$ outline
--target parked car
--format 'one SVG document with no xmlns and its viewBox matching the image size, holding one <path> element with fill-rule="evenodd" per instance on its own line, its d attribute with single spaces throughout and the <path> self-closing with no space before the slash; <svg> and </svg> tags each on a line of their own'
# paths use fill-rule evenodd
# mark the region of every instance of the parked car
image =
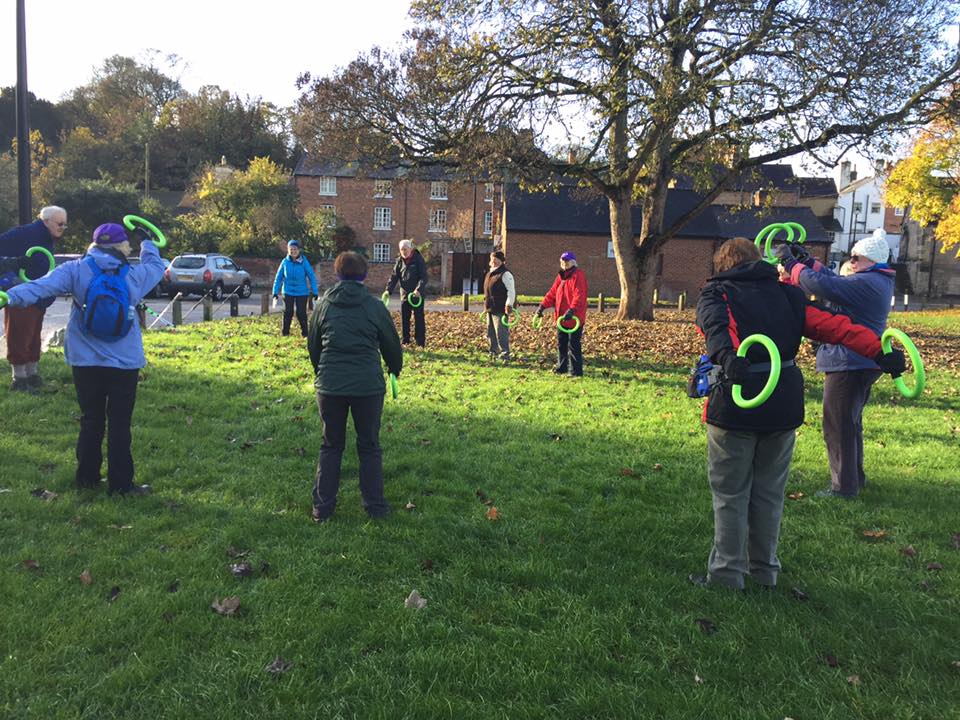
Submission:
<svg viewBox="0 0 960 720">
<path fill-rule="evenodd" d="M 145 297 L 148 298 L 162 298 L 167 291 L 166 271 L 164 277 Z M 133 255 L 128 258 L 128 262 L 131 267 L 137 266 L 140 262 L 140 257 Z M 169 271 L 170 263 L 168 260 L 161 258 Z"/>
<path fill-rule="evenodd" d="M 221 300 L 226 294 L 235 293 L 244 298 L 249 298 L 252 293 L 251 275 L 241 268 L 229 257 L 221 254 L 211 253 L 209 254 L 186 254 L 175 257 L 164 274 L 165 291 L 169 297 L 173 297 L 178 293 L 203 295 L 209 293 L 216 300 Z"/>
</svg>

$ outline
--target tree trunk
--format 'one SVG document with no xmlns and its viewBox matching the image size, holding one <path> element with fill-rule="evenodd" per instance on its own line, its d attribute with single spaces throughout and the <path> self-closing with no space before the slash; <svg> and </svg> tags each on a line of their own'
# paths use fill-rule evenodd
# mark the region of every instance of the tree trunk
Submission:
<svg viewBox="0 0 960 720">
<path fill-rule="evenodd" d="M 620 305 L 616 316 L 618 320 L 642 318 L 641 296 L 639 292 L 639 267 L 636 261 L 636 247 L 634 242 L 630 191 L 619 190 L 615 195 L 608 197 L 609 207 L 611 237 L 620 288 Z"/>
</svg>

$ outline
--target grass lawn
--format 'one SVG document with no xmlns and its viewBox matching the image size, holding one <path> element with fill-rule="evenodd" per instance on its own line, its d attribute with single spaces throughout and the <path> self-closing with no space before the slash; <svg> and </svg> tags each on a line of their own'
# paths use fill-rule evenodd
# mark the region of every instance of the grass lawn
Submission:
<svg viewBox="0 0 960 720">
<path fill-rule="evenodd" d="M 928 391 L 915 402 L 899 398 L 888 377 L 879 382 L 865 416 L 868 489 L 856 503 L 813 499 L 829 478 L 820 431 L 821 379 L 808 370 L 807 423 L 800 431 L 782 532 L 780 586 L 774 593 L 704 590 L 687 584 L 687 573 L 704 569 L 713 531 L 699 402 L 684 397 L 685 366 L 652 346 L 628 359 L 592 356 L 590 329 L 584 339 L 588 376 L 575 381 L 548 373 L 550 359 L 538 345 L 508 367 L 492 366 L 476 348 L 408 353 L 399 402 L 386 401 L 382 434 L 387 495 L 397 511 L 383 523 L 368 522 L 360 507 L 354 444 L 348 443 L 338 514 L 323 526 L 309 522 L 310 491 L 319 443 L 319 424 L 303 340 L 278 337 L 277 319 L 225 320 L 151 335 L 133 423 L 138 480 L 155 485 L 151 498 L 114 499 L 72 490 L 78 409 L 62 357 L 47 353 L 40 370 L 57 391 L 34 398 L 0 393 L 0 718 L 559 718 L 960 719 L 960 372 L 948 365 L 928 367 Z M 960 353 L 960 314 L 926 323 L 896 315 L 898 328 L 934 332 L 943 356 Z M 236 615 L 219 616 L 210 605 L 232 595 L 241 601 Z M 429 601 L 421 611 L 403 607 L 413 588 Z M 229 566 L 247 562 L 252 575 L 236 578 Z M 264 669 L 279 657 L 291 666 L 276 674 Z M 50 501 L 30 494 L 39 487 L 59 494 Z M 483 333 L 473 314 L 464 333 Z"/>
</svg>

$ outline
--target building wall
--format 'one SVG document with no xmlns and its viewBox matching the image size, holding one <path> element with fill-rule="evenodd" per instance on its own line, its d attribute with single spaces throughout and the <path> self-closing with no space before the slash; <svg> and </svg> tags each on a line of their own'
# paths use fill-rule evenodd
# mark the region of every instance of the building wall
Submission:
<svg viewBox="0 0 960 720">
<path fill-rule="evenodd" d="M 920 227 L 917 222 L 909 219 L 904 223 L 899 260 L 908 273 L 910 286 L 897 289 L 907 292 L 928 297 L 960 296 L 960 261 L 954 252 L 941 252 L 942 244 L 936 241 L 934 236 L 935 226 Z"/>
<path fill-rule="evenodd" d="M 856 241 L 872 234 L 875 229 L 884 228 L 887 233 L 887 240 L 894 257 L 898 257 L 901 231 L 896 220 L 902 220 L 895 217 L 892 208 L 886 208 L 882 196 L 881 188 L 875 177 L 852 190 L 841 188 L 837 202 L 838 211 L 836 216 L 845 229 L 836 238 L 831 252 L 836 256 L 847 255 Z M 858 215 L 854 216 L 854 206 L 858 203 L 862 204 L 862 212 Z M 876 213 L 871 212 L 871 206 L 880 203 L 880 211 Z"/>
</svg>

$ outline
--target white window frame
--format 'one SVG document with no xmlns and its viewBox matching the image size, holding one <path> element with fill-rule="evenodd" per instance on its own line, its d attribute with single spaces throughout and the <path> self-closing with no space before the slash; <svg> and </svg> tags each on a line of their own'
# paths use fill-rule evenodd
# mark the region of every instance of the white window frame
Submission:
<svg viewBox="0 0 960 720">
<path fill-rule="evenodd" d="M 432 208 L 430 212 L 428 232 L 435 233 L 445 233 L 447 230 L 447 213 L 446 209 L 440 208 Z"/>
<path fill-rule="evenodd" d="M 326 227 L 332 228 L 336 227 L 337 219 L 336 213 L 336 209 L 334 205 L 326 204 L 320 206 L 321 210 L 330 213 L 327 220 Z"/>
<path fill-rule="evenodd" d="M 882 203 L 871 203 L 870 214 L 880 214 L 882 210 Z"/>
<path fill-rule="evenodd" d="M 392 180 L 379 179 L 374 181 L 374 189 L 373 198 L 381 198 L 392 199 Z"/>
<path fill-rule="evenodd" d="M 448 181 L 432 181 L 430 188 L 430 200 L 448 200 Z"/>
<path fill-rule="evenodd" d="M 495 183 L 485 183 L 484 196 L 485 202 L 493 202 L 495 191 Z"/>
<path fill-rule="evenodd" d="M 391 243 L 383 243 L 377 242 L 373 244 L 372 259 L 374 263 L 387 263 L 391 262 Z"/>
<path fill-rule="evenodd" d="M 373 229 L 383 231 L 392 229 L 392 207 L 379 206 L 374 208 Z"/>
<path fill-rule="evenodd" d="M 613 242 L 611 238 L 607 243 L 607 258 L 611 259 L 615 259 L 615 255 L 614 251 Z"/>
<path fill-rule="evenodd" d="M 863 203 L 859 201 L 853 203 L 852 208 L 852 215 L 859 215 L 863 213 Z"/>
<path fill-rule="evenodd" d="M 334 176 L 319 176 L 319 188 L 318 195 L 325 196 L 337 196 L 337 178 Z"/>
<path fill-rule="evenodd" d="M 894 208 L 894 215 L 898 217 L 903 217 L 905 213 L 905 209 L 902 207 L 898 207 Z"/>
<path fill-rule="evenodd" d="M 492 235 L 493 229 L 493 212 L 490 210 L 488 210 L 483 212 L 483 234 L 488 235 Z"/>
</svg>

